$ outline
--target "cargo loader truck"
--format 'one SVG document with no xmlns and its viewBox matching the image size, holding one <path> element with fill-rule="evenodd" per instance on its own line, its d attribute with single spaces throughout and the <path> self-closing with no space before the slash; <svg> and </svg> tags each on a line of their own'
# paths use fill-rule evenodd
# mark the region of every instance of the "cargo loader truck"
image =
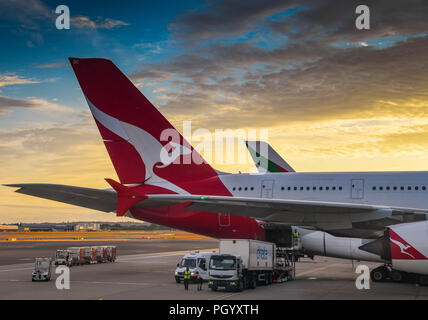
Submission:
<svg viewBox="0 0 428 320">
<path fill-rule="evenodd" d="M 208 286 L 214 291 L 223 286 L 227 290 L 240 291 L 249 288 L 255 289 L 257 285 L 263 284 L 264 285 L 291 280 L 293 276 L 294 265 L 288 259 L 287 254 L 281 254 L 282 250 L 277 250 L 275 243 L 266 242 L 254 240 L 240 239 L 234 240 L 225 239 L 220 240 L 219 253 L 211 256 L 209 267 L 209 279 Z"/>
</svg>

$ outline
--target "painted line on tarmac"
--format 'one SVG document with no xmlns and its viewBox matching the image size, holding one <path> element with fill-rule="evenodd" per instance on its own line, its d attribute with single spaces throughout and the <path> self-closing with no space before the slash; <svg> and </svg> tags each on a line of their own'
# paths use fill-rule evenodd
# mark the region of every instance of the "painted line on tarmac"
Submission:
<svg viewBox="0 0 428 320">
<path fill-rule="evenodd" d="M 13 271 L 26 270 L 35 269 L 32 267 L 29 267 L 25 268 L 20 268 L 10 269 L 4 270 L 0 270 L 0 274 L 2 272 L 9 272 Z"/>
<path fill-rule="evenodd" d="M 154 283 L 145 283 L 127 282 L 113 282 L 95 281 L 91 281 L 73 280 L 75 281 L 70 281 L 70 283 L 76 283 L 95 284 L 99 284 L 118 285 L 131 285 L 144 286 L 157 285 Z"/>
</svg>

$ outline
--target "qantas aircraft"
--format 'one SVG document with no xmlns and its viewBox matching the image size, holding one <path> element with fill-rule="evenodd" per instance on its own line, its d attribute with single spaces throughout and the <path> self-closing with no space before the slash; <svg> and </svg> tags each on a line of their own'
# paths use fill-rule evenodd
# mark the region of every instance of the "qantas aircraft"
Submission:
<svg viewBox="0 0 428 320">
<path fill-rule="evenodd" d="M 120 182 L 106 179 L 113 189 L 104 190 L 54 184 L 15 184 L 7 186 L 19 188 L 16 192 L 107 212 L 115 212 L 119 216 L 125 216 L 217 238 L 241 238 L 264 239 L 271 228 L 264 228 L 265 225 L 281 227 L 285 224 L 289 225 L 310 226 L 337 236 L 364 238 L 380 238 L 373 241 L 383 241 L 385 227 L 405 222 L 420 221 L 394 230 L 394 236 L 412 225 L 427 229 L 426 216 L 428 209 L 428 172 L 365 172 L 303 173 L 229 174 L 215 171 L 110 60 L 96 58 L 70 58 L 71 64 L 114 166 Z M 402 236 L 393 238 L 392 226 L 388 236 L 392 263 L 400 270 L 401 264 L 393 262 L 395 257 L 411 259 L 409 272 L 428 274 L 428 259 L 420 259 L 428 255 L 426 236 L 418 238 L 411 232 L 404 232 Z M 395 244 L 392 240 L 402 243 L 403 247 L 396 256 Z M 403 253 L 409 252 L 413 258 Z"/>
</svg>

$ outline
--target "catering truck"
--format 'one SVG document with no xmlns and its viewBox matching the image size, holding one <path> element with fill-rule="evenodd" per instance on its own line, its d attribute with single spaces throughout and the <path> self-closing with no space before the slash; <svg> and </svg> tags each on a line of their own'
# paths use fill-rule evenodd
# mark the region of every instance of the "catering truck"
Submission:
<svg viewBox="0 0 428 320">
<path fill-rule="evenodd" d="M 219 253 L 211 256 L 209 267 L 209 279 L 208 286 L 215 292 L 219 287 L 223 287 L 227 290 L 231 290 L 240 291 L 246 288 L 250 288 L 254 289 L 259 284 L 270 284 L 274 282 L 280 282 L 292 279 L 293 271 L 293 267 L 286 255 L 278 256 L 275 243 L 266 242 L 246 239 L 241 239 L 233 240 L 225 239 L 220 241 Z"/>
</svg>

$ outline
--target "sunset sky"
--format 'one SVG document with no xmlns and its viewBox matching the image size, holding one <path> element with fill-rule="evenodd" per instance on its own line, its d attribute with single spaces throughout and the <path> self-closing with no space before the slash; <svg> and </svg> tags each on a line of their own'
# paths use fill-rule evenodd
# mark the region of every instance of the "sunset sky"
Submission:
<svg viewBox="0 0 428 320">
<path fill-rule="evenodd" d="M 117 178 L 75 77 L 66 57 L 101 57 L 111 59 L 177 128 L 182 128 L 182 121 L 192 121 L 192 128 L 220 129 L 269 129 L 269 143 L 298 171 L 321 171 L 428 170 L 428 2 L 412 0 L 345 1 L 341 0 L 265 1 L 240 0 L 226 1 L 70 1 L 0 0 L 0 9 L 0 180 L 0 184 L 33 182 L 66 184 L 107 189 L 106 177 Z M 17 194 L 10 188 L 0 186 L 0 223 L 93 220 L 120 221 L 112 214 L 107 214 Z M 68 5 L 71 13 L 71 30 L 55 29 L 55 7 L 60 4 Z M 365 3 L 371 11 L 371 30 L 357 30 L 355 7 Z M 232 172 L 247 172 L 254 166 L 249 162 L 245 164 L 212 164 L 217 169 Z"/>
</svg>

